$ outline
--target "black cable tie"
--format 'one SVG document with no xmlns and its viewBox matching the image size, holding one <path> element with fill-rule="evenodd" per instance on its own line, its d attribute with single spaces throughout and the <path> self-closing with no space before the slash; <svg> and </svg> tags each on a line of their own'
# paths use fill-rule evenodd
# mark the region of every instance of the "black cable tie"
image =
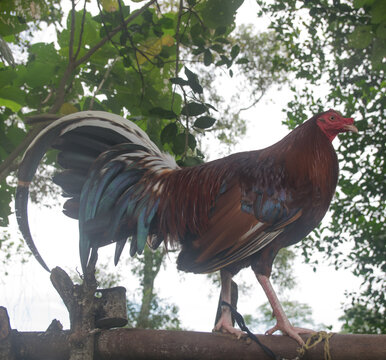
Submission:
<svg viewBox="0 0 386 360">
<path fill-rule="evenodd" d="M 245 321 L 242 315 L 238 312 L 228 303 L 222 300 L 221 305 L 222 306 L 224 305 L 229 307 L 232 315 L 238 325 L 242 331 L 245 331 L 249 337 L 259 345 L 264 351 L 267 355 L 276 360 L 281 360 L 281 357 L 277 356 L 272 350 L 265 345 L 261 343 L 257 337 L 249 330 L 245 323 Z"/>
</svg>

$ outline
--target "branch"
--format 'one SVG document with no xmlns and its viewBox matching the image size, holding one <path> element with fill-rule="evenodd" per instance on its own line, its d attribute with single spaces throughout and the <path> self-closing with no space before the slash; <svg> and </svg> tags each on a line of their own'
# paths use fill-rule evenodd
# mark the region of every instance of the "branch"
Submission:
<svg viewBox="0 0 386 360">
<path fill-rule="evenodd" d="M 94 347 L 95 319 L 95 315 L 97 308 L 97 302 L 95 296 L 97 286 L 95 276 L 95 261 L 87 269 L 84 275 L 84 282 L 80 285 L 74 285 L 72 281 L 65 271 L 58 267 L 52 269 L 50 277 L 53 285 L 58 292 L 67 308 L 70 316 L 70 320 L 71 334 L 69 338 L 70 344 L 70 360 L 89 360 L 93 359 Z"/>
<path fill-rule="evenodd" d="M 73 310 L 75 303 L 73 293 L 74 284 L 66 272 L 60 268 L 57 267 L 52 270 L 50 277 L 52 283 L 54 287 L 57 291 L 62 299 L 70 314 Z"/>
<path fill-rule="evenodd" d="M 2 306 L 0 306 L 0 341 L 5 339 L 10 335 L 11 331 L 10 321 L 9 318 L 6 308 L 5 308 Z"/>
<path fill-rule="evenodd" d="M 71 14 L 71 27 L 69 43 L 69 62 L 71 62 L 73 58 L 73 49 L 75 30 L 75 0 L 71 0 L 72 5 Z"/>
<path fill-rule="evenodd" d="M 183 0 L 180 0 L 178 16 L 176 30 L 176 52 L 175 71 L 175 75 L 176 79 L 178 77 L 179 67 L 179 56 L 180 36 L 179 34 L 181 21 L 183 6 Z M 175 98 L 176 88 L 177 85 L 175 85 L 174 88 L 172 95 L 171 106 L 171 110 L 173 110 L 174 102 Z"/>
<path fill-rule="evenodd" d="M 98 93 L 102 88 L 105 82 L 109 76 L 112 70 L 112 69 L 119 58 L 120 57 L 118 57 L 114 59 L 108 67 L 97 89 L 96 89 L 90 102 L 89 109 L 90 110 L 92 110 L 96 96 Z"/>
<path fill-rule="evenodd" d="M 86 8 L 87 0 L 84 0 L 84 5 L 82 19 L 81 23 L 81 27 L 79 36 L 79 40 L 77 50 L 74 56 L 74 60 L 78 57 L 81 47 L 83 34 L 84 30 L 85 19 L 86 13 Z"/>
<path fill-rule="evenodd" d="M 246 339 L 237 339 L 231 335 L 227 335 L 188 331 L 146 330 L 140 329 L 115 329 L 113 330 L 103 330 L 96 336 L 95 353 L 95 359 L 120 359 L 177 360 L 181 359 L 218 360 L 230 359 L 239 360 L 271 360 L 257 344 Z M 35 360 L 40 359 L 61 360 L 68 359 L 70 351 L 68 341 L 69 331 L 56 331 L 51 333 L 37 332 L 20 332 L 12 331 L 11 338 L 15 360 Z M 386 335 L 362 335 L 336 334 L 329 340 L 331 358 L 335 360 L 377 360 L 386 358 Z M 270 335 L 272 336 L 258 335 L 259 340 L 274 351 L 273 352 L 282 358 L 293 359 L 297 357 L 297 343 L 286 336 Z M 308 350 L 304 358 L 309 360 L 324 359 L 324 342 Z M 2 354 L 0 349 L 0 357 L 2 360 Z"/>
<path fill-rule="evenodd" d="M 54 114 L 50 114 L 49 113 L 45 114 L 39 114 L 26 117 L 24 121 L 26 124 L 31 125 L 39 124 L 43 123 L 47 123 L 51 122 L 60 118 L 60 116 Z"/>
<path fill-rule="evenodd" d="M 236 114 L 237 115 L 238 115 L 243 111 L 244 111 L 248 110 L 254 106 L 261 100 L 265 93 L 265 91 L 262 92 L 262 93 L 253 103 L 246 107 L 242 108 L 240 108 Z"/>
<path fill-rule="evenodd" d="M 180 30 L 181 22 L 183 7 L 183 0 L 180 0 L 178 16 L 176 30 L 176 58 L 175 73 L 175 77 L 178 77 L 179 65 L 179 54 L 180 40 L 180 36 L 179 32 Z"/>
</svg>

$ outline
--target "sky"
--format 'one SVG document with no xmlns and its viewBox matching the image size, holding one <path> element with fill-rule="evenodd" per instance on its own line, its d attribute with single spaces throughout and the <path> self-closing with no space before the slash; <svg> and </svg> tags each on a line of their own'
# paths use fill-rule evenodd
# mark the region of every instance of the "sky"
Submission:
<svg viewBox="0 0 386 360">
<path fill-rule="evenodd" d="M 7 307 L 11 320 L 11 327 L 20 331 L 35 330 L 45 330 L 54 318 L 60 320 L 65 328 L 69 327 L 67 310 L 49 280 L 49 275 L 33 258 L 25 264 L 15 262 L 8 270 L 10 274 L 0 278 L 0 306 Z M 333 331 L 339 331 L 340 325 L 337 319 L 342 315 L 341 304 L 347 301 L 345 291 L 358 290 L 361 281 L 352 275 L 350 271 L 342 269 L 336 270 L 327 263 L 318 264 L 316 273 L 299 255 L 293 270 L 298 284 L 290 293 L 288 298 L 309 304 L 313 310 L 313 318 L 315 322 L 333 326 Z M 218 290 L 205 276 L 183 273 L 176 270 L 174 255 L 171 256 L 157 278 L 155 285 L 160 297 L 179 306 L 179 314 L 184 328 L 199 331 L 209 331 L 213 328 L 218 299 Z M 77 222 L 63 215 L 59 206 L 51 210 L 30 205 L 30 222 L 33 236 L 37 247 L 50 267 L 58 266 L 75 271 L 80 268 L 78 250 L 78 237 Z M 290 92 L 284 86 L 282 90 L 272 89 L 255 107 L 244 114 L 248 120 L 247 134 L 234 148 L 234 152 L 253 150 L 271 145 L 288 133 L 288 129 L 282 125 L 285 115 L 282 110 L 290 99 Z M 243 281 L 253 286 L 247 293 L 239 296 L 238 310 L 243 314 L 255 314 L 257 307 L 266 301 L 266 297 L 257 282 L 251 269 L 244 269 L 235 278 L 236 282 Z M 255 1 L 247 0 L 238 13 L 238 23 L 252 23 L 263 31 L 268 25 L 270 19 L 258 20 L 256 14 L 258 10 Z M 121 285 L 126 287 L 129 299 L 133 296 L 132 289 L 138 288 L 138 280 L 131 275 L 130 270 L 121 265 L 117 270 L 127 274 Z M 113 256 L 114 246 L 103 248 L 104 261 Z M 10 230 L 16 241 L 20 237 L 13 217 Z M 209 159 L 218 157 L 218 150 L 209 148 Z M 251 330 L 262 333 L 267 329 L 260 327 Z"/>
</svg>

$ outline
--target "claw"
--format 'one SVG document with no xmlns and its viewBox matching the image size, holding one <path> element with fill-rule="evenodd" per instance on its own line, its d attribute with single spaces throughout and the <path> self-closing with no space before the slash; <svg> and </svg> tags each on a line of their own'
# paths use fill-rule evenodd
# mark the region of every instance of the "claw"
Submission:
<svg viewBox="0 0 386 360">
<path fill-rule="evenodd" d="M 216 332 L 229 333 L 235 335 L 239 340 L 242 336 L 246 336 L 246 334 L 242 331 L 233 327 L 231 317 L 231 313 L 229 312 L 227 308 L 225 311 L 224 309 L 219 320 L 216 324 L 212 332 Z"/>
<path fill-rule="evenodd" d="M 304 341 L 303 340 L 299 335 L 300 334 L 305 334 L 316 333 L 313 330 L 304 328 L 296 327 L 292 326 L 289 322 L 280 323 L 278 322 L 274 327 L 270 329 L 265 332 L 265 335 L 271 335 L 275 332 L 279 330 L 284 334 L 289 336 L 293 338 L 295 340 L 301 345 L 305 345 Z"/>
<path fill-rule="evenodd" d="M 229 333 L 230 334 L 235 335 L 239 340 L 242 336 L 243 337 L 247 335 L 242 331 L 233 327 L 234 326 L 228 325 L 220 325 L 220 327 L 217 323 L 215 327 L 213 330 L 213 332 Z"/>
</svg>

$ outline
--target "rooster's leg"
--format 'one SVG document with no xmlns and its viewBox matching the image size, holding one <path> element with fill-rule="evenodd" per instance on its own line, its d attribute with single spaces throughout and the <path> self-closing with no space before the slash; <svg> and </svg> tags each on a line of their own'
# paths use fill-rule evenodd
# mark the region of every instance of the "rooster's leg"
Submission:
<svg viewBox="0 0 386 360">
<path fill-rule="evenodd" d="M 273 334 L 275 331 L 279 330 L 296 340 L 300 345 L 304 345 L 304 341 L 302 339 L 299 334 L 313 333 L 314 331 L 309 329 L 301 328 L 292 326 L 288 319 L 274 290 L 267 276 L 255 273 L 257 278 L 263 289 L 272 307 L 274 316 L 276 317 L 277 323 L 275 326 L 267 331 L 266 334 L 269 335 Z"/>
<path fill-rule="evenodd" d="M 221 306 L 221 315 L 213 330 L 216 331 L 220 331 L 226 333 L 230 333 L 235 335 L 239 338 L 245 334 L 240 330 L 234 328 L 232 324 L 232 317 L 231 312 L 228 306 Z M 221 280 L 221 300 L 227 302 L 229 305 L 231 302 L 231 286 L 232 276 L 229 272 L 225 270 L 220 270 Z"/>
</svg>

